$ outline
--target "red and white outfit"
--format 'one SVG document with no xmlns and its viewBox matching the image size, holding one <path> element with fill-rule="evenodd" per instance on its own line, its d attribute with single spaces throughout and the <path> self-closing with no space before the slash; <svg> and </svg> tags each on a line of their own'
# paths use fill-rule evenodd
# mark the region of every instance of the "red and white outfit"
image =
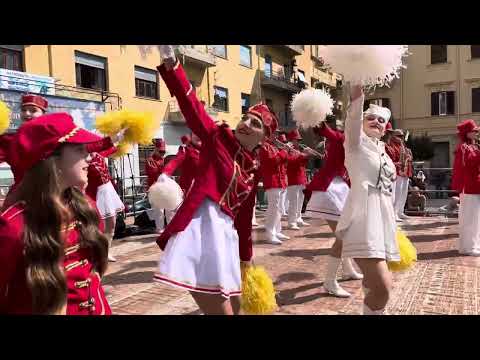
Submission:
<svg viewBox="0 0 480 360">
<path fill-rule="evenodd" d="M 409 179 L 413 174 L 413 165 L 412 167 L 413 158 L 411 150 L 404 145 L 403 141 L 396 142 L 390 139 L 385 145 L 386 152 L 395 164 L 397 177 L 394 183 L 394 189 L 393 198 L 395 214 L 400 219 L 405 218 L 404 210 L 408 195 L 409 183 Z"/>
<path fill-rule="evenodd" d="M 27 284 L 26 273 L 24 234 L 25 211 L 29 210 L 29 205 L 22 202 L 16 202 L 0 214 L 0 262 L 2 269 L 0 273 L 0 314 L 32 314 L 32 294 Z M 67 315 L 108 315 L 112 313 L 102 287 L 100 276 L 93 263 L 92 253 L 90 247 L 82 247 L 80 240 L 80 221 L 74 221 L 65 228 L 62 232 L 65 243 L 63 262 L 65 273 L 67 289 Z M 21 163 L 16 163 L 27 171 L 42 159 L 47 157 L 62 143 L 70 143 L 74 144 L 98 142 L 100 138 L 86 130 L 76 127 L 70 115 L 61 113 L 43 116 L 42 122 L 19 130 L 19 141 L 11 144 L 16 153 L 23 159 Z M 91 199 L 86 198 L 94 209 L 96 204 Z M 104 223 L 100 220 L 100 231 Z"/>
<path fill-rule="evenodd" d="M 241 278 L 240 261 L 249 261 L 252 256 L 251 224 L 258 178 L 258 164 L 254 154 L 243 148 L 227 125 L 217 126 L 214 121 L 206 112 L 203 105 L 198 99 L 178 60 L 172 70 L 167 70 L 163 64 L 158 69 L 170 92 L 177 100 L 187 123 L 190 128 L 202 141 L 201 158 L 206 160 L 200 162 L 197 175 L 191 189 L 171 221 L 156 242 L 164 252 L 159 262 L 158 272 L 154 275 L 154 280 L 192 291 L 214 294 L 220 294 L 225 297 L 241 295 Z M 275 119 L 264 104 L 250 109 L 249 113 L 262 121 L 267 129 L 274 128 Z"/>
<path fill-rule="evenodd" d="M 343 132 L 331 129 L 325 122 L 313 129 L 318 136 L 326 137 L 327 143 L 323 167 L 316 173 L 311 181 L 307 186 L 307 190 L 312 191 L 312 195 L 308 205 L 307 209 L 313 213 L 313 216 L 327 220 L 338 222 L 342 213 L 349 192 L 350 182 L 347 171 L 344 164 L 345 160 L 345 153 L 344 146 L 345 136 Z"/>
<path fill-rule="evenodd" d="M 260 163 L 260 167 L 263 183 L 267 198 L 268 206 L 265 217 L 265 228 L 268 241 L 276 244 L 280 244 L 282 239 L 287 239 L 289 238 L 281 233 L 281 221 L 283 206 L 283 197 L 286 192 L 287 183 L 286 174 L 286 167 L 288 159 L 288 154 L 286 150 L 280 150 L 269 141 L 265 141 L 261 147 L 259 153 Z"/>
<path fill-rule="evenodd" d="M 459 228 L 458 251 L 462 254 L 480 256 L 480 220 L 479 216 L 480 206 L 480 145 L 472 143 L 472 140 L 467 139 L 466 135 L 471 132 L 479 129 L 473 120 L 466 120 L 457 126 L 460 141 L 455 151 L 455 157 L 452 180 L 452 189 L 460 192 Z"/>
<path fill-rule="evenodd" d="M 306 171 L 306 165 L 308 164 L 309 156 L 300 151 L 299 147 L 296 147 L 295 150 L 288 153 L 287 172 L 288 185 L 287 190 L 287 196 L 289 205 L 288 210 L 288 224 L 290 228 L 298 228 L 298 226 L 309 225 L 302 220 L 301 213 L 304 197 L 303 189 L 304 190 L 307 182 Z M 297 130 L 293 130 L 287 135 L 289 141 L 296 140 L 301 140 L 300 134 Z"/>
<path fill-rule="evenodd" d="M 91 159 L 88 170 L 88 185 L 86 189 L 86 194 L 96 201 L 96 203 L 101 219 L 112 217 L 124 210 L 124 205 L 116 191 L 112 183 L 112 180 L 106 163 L 105 158 L 115 153 L 117 149 L 114 145 L 108 149 L 100 152 L 91 152 Z M 87 147 L 88 151 L 94 150 L 92 145 Z M 104 140 L 112 142 L 108 137 Z"/>
<path fill-rule="evenodd" d="M 287 194 L 287 189 L 285 191 L 281 193 L 280 207 L 280 211 L 283 217 L 288 215 L 287 213 L 289 206 L 289 200 Z M 285 162 L 280 165 L 280 173 L 282 177 L 285 177 L 287 183 L 287 187 L 288 187 L 288 178 L 287 163 Z M 281 134 L 277 137 L 279 141 L 285 144 L 289 143 L 285 134 Z"/>
</svg>

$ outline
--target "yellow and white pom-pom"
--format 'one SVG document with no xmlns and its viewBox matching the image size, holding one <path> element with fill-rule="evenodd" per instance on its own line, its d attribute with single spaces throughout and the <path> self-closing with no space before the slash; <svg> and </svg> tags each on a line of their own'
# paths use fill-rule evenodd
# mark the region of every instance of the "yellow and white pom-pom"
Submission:
<svg viewBox="0 0 480 360">
<path fill-rule="evenodd" d="M 2 134 L 9 128 L 10 124 L 10 120 L 11 112 L 8 106 L 4 102 L 0 101 L 0 134 Z"/>
<path fill-rule="evenodd" d="M 278 307 L 276 302 L 274 285 L 270 277 L 263 267 L 259 266 L 250 265 L 242 267 L 242 285 L 241 308 L 246 314 L 257 315 L 264 315 L 271 314 L 276 311 Z"/>
<path fill-rule="evenodd" d="M 123 142 L 127 143 L 147 145 L 151 143 L 151 139 L 155 137 L 155 133 L 160 125 L 160 122 L 155 119 L 152 113 L 137 112 L 128 110 L 121 110 L 119 111 L 109 112 L 97 117 L 95 126 L 98 131 L 105 135 L 112 136 L 119 133 L 123 128 L 125 130 Z"/>
<path fill-rule="evenodd" d="M 327 46 L 319 46 L 319 55 L 326 65 L 330 66 L 333 71 L 342 75 L 345 80 L 354 84 L 358 84 L 369 87 L 382 86 L 388 85 L 394 78 L 399 78 L 400 69 L 406 67 L 403 63 L 403 58 L 408 55 L 408 46 L 404 45 L 329 45 Z"/>
<path fill-rule="evenodd" d="M 159 211 L 164 209 L 169 210 L 174 210 L 182 203 L 183 199 L 183 192 L 182 190 L 175 180 L 164 174 L 161 174 L 158 179 L 149 189 L 148 193 L 148 197 L 151 207 Z"/>
<path fill-rule="evenodd" d="M 127 143 L 123 142 L 121 142 L 116 146 L 117 150 L 112 157 L 116 159 L 120 158 L 131 152 L 132 148 L 133 148 L 132 144 Z"/>
<path fill-rule="evenodd" d="M 387 262 L 388 267 L 390 271 L 397 272 L 407 270 L 413 266 L 417 260 L 417 253 L 416 249 L 404 232 L 397 228 L 396 239 L 399 250 L 400 256 L 400 262 L 395 262 L 391 261 Z"/>
<path fill-rule="evenodd" d="M 325 121 L 327 115 L 331 115 L 334 104 L 334 102 L 329 93 L 323 89 L 306 89 L 295 95 L 291 103 L 291 109 L 294 120 L 298 126 L 304 129 L 320 125 L 321 122 Z"/>
</svg>

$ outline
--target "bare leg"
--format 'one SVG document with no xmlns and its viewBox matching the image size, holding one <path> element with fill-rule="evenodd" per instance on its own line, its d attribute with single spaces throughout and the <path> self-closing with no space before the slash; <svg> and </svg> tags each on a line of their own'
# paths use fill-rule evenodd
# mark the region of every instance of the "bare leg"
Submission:
<svg viewBox="0 0 480 360">
<path fill-rule="evenodd" d="M 229 300 L 220 295 L 214 294 L 208 294 L 196 292 L 190 292 L 190 293 L 202 312 L 206 315 L 234 315 L 233 309 L 231 304 Z"/>
<path fill-rule="evenodd" d="M 110 253 L 111 246 L 114 234 L 116 221 L 116 216 L 112 216 L 104 219 L 105 225 L 105 229 L 104 233 L 108 238 L 109 245 L 108 243 L 109 249 L 108 261 L 115 262 L 116 260 Z"/>
<path fill-rule="evenodd" d="M 392 284 L 391 274 L 388 269 L 386 261 L 383 259 L 363 259 L 358 258 L 356 261 L 364 275 L 363 286 L 366 291 L 364 302 L 364 314 L 381 314 L 386 306 L 388 302 Z"/>
<path fill-rule="evenodd" d="M 234 315 L 238 315 L 240 314 L 241 306 L 241 296 L 232 296 L 231 298 L 230 296 L 230 301 L 233 311 Z"/>
</svg>

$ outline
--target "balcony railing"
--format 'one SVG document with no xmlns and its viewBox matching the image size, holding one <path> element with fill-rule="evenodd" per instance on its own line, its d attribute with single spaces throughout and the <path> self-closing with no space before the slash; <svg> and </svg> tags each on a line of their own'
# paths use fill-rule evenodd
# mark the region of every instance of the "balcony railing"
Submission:
<svg viewBox="0 0 480 360">
<path fill-rule="evenodd" d="M 269 71 L 261 71 L 261 79 L 262 85 L 287 91 L 292 92 L 299 92 L 302 88 L 301 83 L 298 79 L 294 74 L 287 74 L 281 70 L 273 70 Z"/>
<path fill-rule="evenodd" d="M 206 45 L 183 45 L 177 48 L 177 53 L 180 57 L 184 57 L 185 61 L 204 66 L 208 67 L 216 65 L 215 56 L 209 52 Z"/>
<path fill-rule="evenodd" d="M 168 105 L 168 109 L 167 120 L 173 123 L 185 124 L 186 122 L 178 104 L 178 101 L 175 99 L 173 99 L 169 101 Z M 206 111 L 210 116 L 214 118 L 218 115 L 218 111 L 211 107 L 207 107 Z"/>
<path fill-rule="evenodd" d="M 291 51 L 296 55 L 300 55 L 303 54 L 304 50 L 304 45 L 285 45 L 283 46 L 287 48 Z"/>
</svg>

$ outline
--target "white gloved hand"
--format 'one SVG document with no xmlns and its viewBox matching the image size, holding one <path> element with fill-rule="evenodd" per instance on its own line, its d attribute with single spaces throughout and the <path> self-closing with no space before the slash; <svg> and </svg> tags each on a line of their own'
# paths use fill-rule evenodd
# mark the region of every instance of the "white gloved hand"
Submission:
<svg viewBox="0 0 480 360">
<path fill-rule="evenodd" d="M 127 129 L 122 129 L 116 134 L 111 137 L 111 139 L 114 144 L 118 144 L 118 143 L 122 142 L 125 136 L 125 133 Z"/>
<path fill-rule="evenodd" d="M 162 61 L 166 59 L 174 59 L 176 58 L 174 48 L 172 45 L 157 45 L 159 50 Z"/>
</svg>

